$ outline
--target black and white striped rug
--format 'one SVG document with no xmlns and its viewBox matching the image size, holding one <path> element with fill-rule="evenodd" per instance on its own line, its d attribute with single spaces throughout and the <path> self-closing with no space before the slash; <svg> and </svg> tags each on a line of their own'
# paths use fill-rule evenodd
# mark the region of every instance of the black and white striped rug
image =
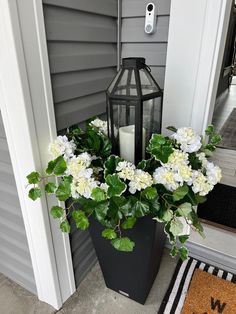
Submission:
<svg viewBox="0 0 236 314">
<path fill-rule="evenodd" d="M 163 300 L 160 308 L 157 314 L 180 314 L 182 309 L 191 280 L 195 269 L 198 268 L 211 274 L 232 282 L 236 284 L 236 275 L 207 264 L 205 263 L 189 257 L 185 262 L 179 261 L 169 287 Z"/>
</svg>

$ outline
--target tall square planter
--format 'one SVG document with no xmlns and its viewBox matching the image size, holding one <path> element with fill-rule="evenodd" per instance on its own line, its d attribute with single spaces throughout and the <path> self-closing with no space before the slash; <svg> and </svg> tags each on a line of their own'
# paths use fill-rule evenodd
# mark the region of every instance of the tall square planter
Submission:
<svg viewBox="0 0 236 314">
<path fill-rule="evenodd" d="M 164 232 L 164 225 L 156 222 L 149 215 L 138 220 L 133 229 L 123 231 L 121 236 L 128 236 L 131 240 L 135 242 L 135 247 L 133 252 L 122 252 L 115 250 L 109 241 L 101 237 L 101 234 L 104 227 L 92 218 L 89 229 L 95 249 L 104 278 L 107 287 L 132 299 L 142 304 L 144 304 L 158 272 L 165 242 L 166 236 Z"/>
</svg>

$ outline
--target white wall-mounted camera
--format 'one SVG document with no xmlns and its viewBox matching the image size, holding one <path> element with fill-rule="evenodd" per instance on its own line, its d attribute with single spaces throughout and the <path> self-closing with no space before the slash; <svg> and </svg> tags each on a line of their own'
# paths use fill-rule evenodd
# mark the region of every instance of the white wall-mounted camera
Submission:
<svg viewBox="0 0 236 314">
<path fill-rule="evenodd" d="M 145 31 L 147 34 L 151 34 L 155 32 L 156 30 L 156 15 L 155 11 L 156 7 L 155 7 L 154 3 L 148 3 L 146 7 L 146 11 L 145 26 Z"/>
</svg>

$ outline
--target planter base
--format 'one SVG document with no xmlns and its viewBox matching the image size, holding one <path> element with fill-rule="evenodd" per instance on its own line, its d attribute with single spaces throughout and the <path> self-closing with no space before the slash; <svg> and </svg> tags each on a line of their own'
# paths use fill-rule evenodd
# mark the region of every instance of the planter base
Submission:
<svg viewBox="0 0 236 314">
<path fill-rule="evenodd" d="M 127 236 L 135 242 L 135 247 L 133 252 L 120 252 L 114 249 L 108 240 L 101 237 L 101 233 L 104 228 L 103 226 L 93 219 L 91 219 L 90 232 L 95 249 L 100 265 L 105 281 L 107 287 L 140 303 L 144 304 L 157 274 L 163 252 L 166 236 L 163 230 L 164 228 L 163 224 L 158 223 L 148 216 L 138 219 L 138 220 L 134 228 L 130 230 L 122 231 L 122 236 Z"/>
</svg>

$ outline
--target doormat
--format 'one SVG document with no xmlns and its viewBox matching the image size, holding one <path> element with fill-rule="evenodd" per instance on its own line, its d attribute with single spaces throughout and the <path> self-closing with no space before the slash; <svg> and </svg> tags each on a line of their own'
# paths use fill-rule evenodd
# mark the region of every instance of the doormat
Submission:
<svg viewBox="0 0 236 314">
<path fill-rule="evenodd" d="M 222 139 L 221 143 L 218 145 L 216 146 L 227 149 L 236 150 L 236 108 L 234 108 L 230 114 L 228 118 L 221 129 L 219 133 L 221 135 Z"/>
<path fill-rule="evenodd" d="M 233 187 L 221 184 L 217 184 L 212 192 L 209 193 L 208 197 L 206 202 L 198 205 L 197 212 L 200 218 L 219 224 L 230 227 L 236 229 L 236 187 Z"/>
<path fill-rule="evenodd" d="M 236 285 L 223 279 L 219 278 L 201 270 L 197 268 L 194 272 L 188 292 L 184 304 L 181 314 L 200 313 L 205 313 L 209 314 L 211 313 L 236 314 Z"/>
<path fill-rule="evenodd" d="M 208 274 L 214 278 L 222 278 L 226 283 L 230 282 L 235 287 L 234 298 L 236 301 L 236 276 L 231 273 L 197 260 L 190 257 L 184 262 L 179 261 L 177 265 L 169 287 L 163 300 L 160 308 L 158 314 L 209 314 L 213 313 L 214 314 L 221 313 L 216 310 L 207 310 L 201 311 L 201 308 L 192 311 L 182 313 L 183 307 L 187 305 L 185 305 L 185 301 L 188 290 L 194 273 L 198 269 Z M 211 301 L 214 307 L 221 306 L 226 302 L 222 297 L 213 294 L 215 288 L 212 291 L 212 295 L 208 299 L 211 307 Z M 197 299 L 200 307 L 202 301 L 202 297 Z M 203 281 L 198 285 L 200 285 L 199 290 L 203 289 Z M 236 314 L 236 302 L 235 306 L 233 314 Z M 224 314 L 232 313 L 230 312 L 221 312 Z M 206 282 L 206 287 L 208 287 L 208 282 Z M 221 294 L 223 292 L 220 290 Z M 213 297 L 213 300 L 210 298 Z"/>
</svg>

